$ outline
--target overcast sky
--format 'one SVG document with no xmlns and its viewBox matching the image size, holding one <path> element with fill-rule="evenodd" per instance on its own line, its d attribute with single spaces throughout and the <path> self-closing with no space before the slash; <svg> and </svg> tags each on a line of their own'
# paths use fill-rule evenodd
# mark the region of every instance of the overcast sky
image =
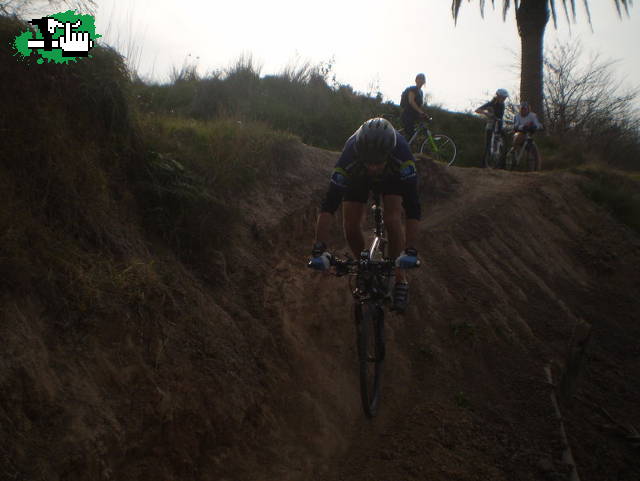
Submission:
<svg viewBox="0 0 640 481">
<path fill-rule="evenodd" d="M 360 92 L 381 91 L 385 99 L 398 103 L 402 89 L 413 83 L 416 72 L 424 72 L 428 78 L 425 90 L 432 102 L 453 110 L 466 110 L 485 100 L 499 87 L 518 90 L 519 39 L 512 9 L 504 23 L 500 11 L 493 11 L 488 1 L 483 21 L 476 2 L 463 3 L 456 27 L 451 16 L 450 0 L 328 0 L 316 1 L 294 0 L 250 0 L 225 2 L 205 0 L 97 0 L 96 30 L 107 42 L 117 45 L 123 54 L 139 52 L 138 69 L 143 77 L 166 81 L 172 67 L 181 67 L 187 59 L 196 59 L 200 73 L 226 68 L 243 54 L 250 54 L 262 67 L 262 74 L 277 73 L 296 60 L 316 63 L 335 59 L 334 72 L 339 82 L 349 84 Z M 617 59 L 616 72 L 629 87 L 640 87 L 640 10 L 632 6 L 630 18 L 618 19 L 613 0 L 592 0 L 590 4 L 593 30 L 589 27 L 582 2 L 577 2 L 577 22 L 569 27 L 560 9 L 557 32 L 549 21 L 544 44 L 548 49 L 560 39 L 580 38 L 586 53 L 598 52 L 606 59 Z"/>
</svg>

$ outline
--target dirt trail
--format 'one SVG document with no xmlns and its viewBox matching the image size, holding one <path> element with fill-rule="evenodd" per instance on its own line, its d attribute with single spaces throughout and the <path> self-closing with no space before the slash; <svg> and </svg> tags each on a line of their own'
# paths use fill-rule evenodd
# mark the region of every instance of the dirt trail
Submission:
<svg viewBox="0 0 640 481">
<path fill-rule="evenodd" d="M 423 160 L 419 163 L 424 217 L 418 247 L 424 266 L 411 275 L 411 306 L 405 316 L 388 316 L 388 350 L 380 415 L 371 422 L 363 416 L 360 406 L 349 291 L 346 280 L 312 273 L 305 266 L 319 203 L 337 154 L 301 145 L 282 174 L 270 177 L 240 205 L 244 223 L 229 234 L 230 246 L 206 260 L 216 274 L 216 282 L 200 277 L 156 239 L 148 239 L 136 224 L 135 206 L 120 204 L 133 248 L 117 256 L 92 245 L 78 246 L 84 303 L 56 306 L 42 289 L 0 296 L 0 336 L 4 342 L 0 373 L 0 479 L 29 480 L 325 480 L 563 480 L 568 468 L 560 463 L 562 447 L 543 368 L 552 360 L 556 376 L 562 370 L 574 328 L 584 321 L 593 327 L 583 364 L 571 365 L 580 398 L 563 413 L 582 481 L 640 480 L 640 456 L 624 436 L 627 424 L 640 429 L 640 322 L 640 239 L 583 196 L 577 176 L 562 173 L 523 174 L 445 167 Z M 25 251 L 46 263 L 55 245 L 38 251 L 25 243 Z M 344 252 L 341 230 L 336 227 L 331 247 Z M 66 231 L 55 231 L 63 242 L 74 242 Z M 123 278 L 136 292 L 121 290 Z"/>
<path fill-rule="evenodd" d="M 380 416 L 369 422 L 360 413 L 347 285 L 341 280 L 310 275 L 300 264 L 309 243 L 292 231 L 294 243 L 284 244 L 295 251 L 280 262 L 265 295 L 265 304 L 273 307 L 285 340 L 294 353 L 292 390 L 286 390 L 281 401 L 290 411 L 286 423 L 302 430 L 291 433 L 297 441 L 282 453 L 283 468 L 275 478 L 339 480 L 421 479 L 438 480 L 510 480 L 565 479 L 569 467 L 560 463 L 562 447 L 543 368 L 552 361 L 556 375 L 561 373 L 574 328 L 584 320 L 593 326 L 593 336 L 579 390 L 581 400 L 564 414 L 582 480 L 639 479 L 640 463 L 630 444 L 602 425 L 608 424 L 596 406 L 601 406 L 619 420 L 640 427 L 639 391 L 640 363 L 638 352 L 640 305 L 640 241 L 584 197 L 579 188 L 579 178 L 570 174 L 522 174 L 470 169 L 448 169 L 426 162 L 422 163 L 424 212 L 418 249 L 425 265 L 411 277 L 412 306 L 404 317 L 390 316 L 384 399 Z M 605 460 L 594 459 L 594 448 Z"/>
</svg>

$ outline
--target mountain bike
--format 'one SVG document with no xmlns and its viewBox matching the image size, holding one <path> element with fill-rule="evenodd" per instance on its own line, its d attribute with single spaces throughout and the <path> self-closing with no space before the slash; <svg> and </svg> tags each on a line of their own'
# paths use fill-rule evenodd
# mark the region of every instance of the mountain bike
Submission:
<svg viewBox="0 0 640 481">
<path fill-rule="evenodd" d="M 485 154 L 483 161 L 483 167 L 499 168 L 503 167 L 504 141 L 501 131 L 501 122 L 492 115 L 483 115 L 487 120 L 493 124 L 491 131 L 491 139 L 489 145 L 489 150 Z"/>
<path fill-rule="evenodd" d="M 454 162 L 456 158 L 457 150 L 455 143 L 451 138 L 444 134 L 432 134 L 427 124 L 431 119 L 419 121 L 414 133 L 408 141 L 409 145 L 413 147 L 419 147 L 419 153 L 430 156 L 434 160 L 446 163 L 447 166 L 451 166 Z"/>
<path fill-rule="evenodd" d="M 391 302 L 391 291 L 394 276 L 395 260 L 388 258 L 386 254 L 387 242 L 379 193 L 374 192 L 372 210 L 375 223 L 374 237 L 368 250 L 362 251 L 358 259 L 333 257 L 331 261 L 334 275 L 339 277 L 349 275 L 352 294 L 354 300 L 353 311 L 356 328 L 361 400 L 365 415 L 370 418 L 376 415 L 380 401 L 382 367 L 385 356 L 384 317 L 384 306 Z"/>
<path fill-rule="evenodd" d="M 407 140 L 413 152 L 418 152 L 429 156 L 433 159 L 447 164 L 448 167 L 453 164 L 456 158 L 457 152 L 457 148 L 453 140 L 445 134 L 432 134 L 427 125 L 432 119 L 421 119 L 416 127 L 414 134 Z M 392 121 L 393 116 L 386 114 L 380 116 Z M 397 131 L 404 133 L 402 128 Z"/>
<path fill-rule="evenodd" d="M 540 170 L 540 158 L 537 146 L 534 141 L 532 132 L 527 131 L 525 139 L 521 146 L 517 148 L 512 147 L 507 153 L 505 161 L 505 168 L 508 170 L 516 170 L 522 161 L 528 171 L 536 171 Z"/>
</svg>

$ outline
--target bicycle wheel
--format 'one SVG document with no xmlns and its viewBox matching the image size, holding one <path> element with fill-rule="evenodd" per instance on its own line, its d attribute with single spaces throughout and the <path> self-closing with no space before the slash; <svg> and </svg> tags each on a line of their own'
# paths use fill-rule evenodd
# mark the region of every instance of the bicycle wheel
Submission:
<svg viewBox="0 0 640 481">
<path fill-rule="evenodd" d="M 448 166 L 452 165 L 455 160 L 457 152 L 457 149 L 455 144 L 451 138 L 443 134 L 436 134 L 429 138 L 429 137 L 421 144 L 420 153 L 429 155 L 434 160 L 446 163 Z"/>
<path fill-rule="evenodd" d="M 536 171 L 540 170 L 539 160 L 539 156 L 536 145 L 532 144 L 527 151 L 527 167 L 529 171 Z"/>
<path fill-rule="evenodd" d="M 494 141 L 493 149 L 491 153 L 489 154 L 488 159 L 488 166 L 492 168 L 502 168 L 503 143 L 502 139 L 498 137 L 498 139 Z"/>
<path fill-rule="evenodd" d="M 384 315 L 382 309 L 370 302 L 356 303 L 357 346 L 358 350 L 361 398 L 363 410 L 367 417 L 371 418 L 375 416 L 379 405 L 382 365 L 385 356 L 384 333 Z"/>
<path fill-rule="evenodd" d="M 514 169 L 517 162 L 516 161 L 516 154 L 514 150 L 510 150 L 507 154 L 505 158 L 505 170 L 512 170 Z"/>
</svg>

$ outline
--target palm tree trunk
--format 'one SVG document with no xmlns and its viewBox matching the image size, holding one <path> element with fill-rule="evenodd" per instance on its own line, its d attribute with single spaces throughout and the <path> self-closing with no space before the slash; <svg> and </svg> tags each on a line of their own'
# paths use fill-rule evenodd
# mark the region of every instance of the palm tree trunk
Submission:
<svg viewBox="0 0 640 481">
<path fill-rule="evenodd" d="M 521 41 L 521 72 L 520 99 L 529 101 L 532 111 L 536 112 L 541 121 L 544 119 L 543 100 L 543 42 L 545 29 L 549 18 L 548 0 L 522 0 L 516 12 L 517 25 Z"/>
</svg>

